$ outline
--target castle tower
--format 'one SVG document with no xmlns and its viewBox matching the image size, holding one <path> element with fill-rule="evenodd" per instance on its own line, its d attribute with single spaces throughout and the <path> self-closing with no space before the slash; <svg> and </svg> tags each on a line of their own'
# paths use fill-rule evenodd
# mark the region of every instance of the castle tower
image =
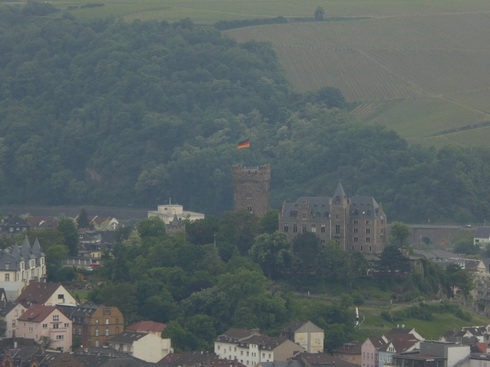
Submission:
<svg viewBox="0 0 490 367">
<path fill-rule="evenodd" d="M 349 221 L 349 211 L 350 201 L 347 197 L 341 183 L 339 183 L 335 192 L 333 196 L 330 200 L 330 231 L 331 239 L 336 240 L 340 246 L 343 250 L 347 250 L 348 229 Z"/>
<path fill-rule="evenodd" d="M 254 214 L 259 217 L 263 216 L 269 208 L 268 205 L 270 181 L 271 177 L 271 169 L 270 165 L 265 165 L 258 167 L 245 167 L 240 164 L 232 166 L 232 176 L 234 188 L 234 211 L 246 211 Z"/>
</svg>

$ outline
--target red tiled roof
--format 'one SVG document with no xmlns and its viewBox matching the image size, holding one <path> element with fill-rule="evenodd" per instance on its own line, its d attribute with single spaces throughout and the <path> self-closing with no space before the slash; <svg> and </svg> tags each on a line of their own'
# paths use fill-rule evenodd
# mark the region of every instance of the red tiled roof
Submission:
<svg viewBox="0 0 490 367">
<path fill-rule="evenodd" d="M 53 306 L 35 305 L 26 310 L 18 319 L 19 321 L 40 322 L 41 322 L 47 318 L 55 309 L 56 311 L 56 307 Z"/>
<path fill-rule="evenodd" d="M 163 323 L 160 323 L 152 321 L 140 321 L 142 322 L 135 323 L 127 326 L 126 329 L 129 330 L 143 332 L 163 332 L 167 325 Z"/>
</svg>

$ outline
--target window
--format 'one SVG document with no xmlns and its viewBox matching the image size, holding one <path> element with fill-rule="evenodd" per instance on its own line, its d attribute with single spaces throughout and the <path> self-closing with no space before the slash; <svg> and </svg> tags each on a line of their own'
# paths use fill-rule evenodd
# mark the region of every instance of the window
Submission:
<svg viewBox="0 0 490 367">
<path fill-rule="evenodd" d="M 107 317 L 105 320 L 105 324 L 108 325 L 109 324 L 109 320 Z"/>
<path fill-rule="evenodd" d="M 356 225 L 360 223 L 359 222 L 356 218 L 356 220 L 354 220 L 354 224 Z"/>
<path fill-rule="evenodd" d="M 305 224 L 303 224 L 302 227 L 302 232 L 305 233 L 307 232 L 307 228 Z"/>
<path fill-rule="evenodd" d="M 354 228 L 353 231 L 354 233 L 358 233 L 358 228 Z"/>
<path fill-rule="evenodd" d="M 289 225 L 288 224 L 284 224 L 284 232 L 286 232 L 286 234 L 289 230 Z"/>
<path fill-rule="evenodd" d="M 104 315 L 110 315 L 111 314 L 111 310 L 109 309 L 104 309 Z"/>
<path fill-rule="evenodd" d="M 44 328 L 48 328 L 48 324 L 43 324 L 42 327 Z"/>
<path fill-rule="evenodd" d="M 59 323 L 53 323 L 53 329 L 58 329 L 59 327 Z"/>
<path fill-rule="evenodd" d="M 53 314 L 53 321 L 59 321 L 59 315 L 55 314 L 54 316 Z"/>
<path fill-rule="evenodd" d="M 64 327 L 67 328 L 69 328 L 69 323 L 64 323 Z"/>
<path fill-rule="evenodd" d="M 295 224 L 293 224 L 293 231 L 295 234 L 298 230 L 297 225 Z"/>
<path fill-rule="evenodd" d="M 105 329 L 105 336 L 109 336 L 110 334 L 109 333 L 109 329 L 107 329 L 109 328 Z"/>
<path fill-rule="evenodd" d="M 366 220 L 365 223 L 367 225 L 369 225 L 369 220 Z"/>
<path fill-rule="evenodd" d="M 9 270 L 10 268 L 10 264 L 11 263 L 7 262 L 4 264 L 5 270 Z"/>
<path fill-rule="evenodd" d="M 340 225 L 336 225 L 335 228 L 335 232 L 336 234 L 340 234 L 341 232 L 341 227 Z"/>
<path fill-rule="evenodd" d="M 370 243 L 371 242 L 371 238 L 370 237 L 366 237 L 366 243 Z"/>
<path fill-rule="evenodd" d="M 370 234 L 370 228 L 366 228 L 365 231 L 366 234 Z"/>
<path fill-rule="evenodd" d="M 321 233 L 325 233 L 326 232 L 326 228 L 325 225 L 321 225 Z"/>
<path fill-rule="evenodd" d="M 355 237 L 353 238 L 354 242 L 358 242 L 358 237 Z"/>
<path fill-rule="evenodd" d="M 5 276 L 5 281 L 10 281 L 10 274 L 6 273 Z"/>
<path fill-rule="evenodd" d="M 64 340 L 64 335 L 56 335 L 56 340 Z"/>
<path fill-rule="evenodd" d="M 96 325 L 100 324 L 99 323 L 99 321 L 97 318 L 95 321 Z"/>
<path fill-rule="evenodd" d="M 95 336 L 99 336 L 99 329 L 96 329 L 95 332 Z"/>
<path fill-rule="evenodd" d="M 312 233 L 316 233 L 316 226 L 317 225 L 313 224 L 311 226 L 311 231 Z"/>
</svg>

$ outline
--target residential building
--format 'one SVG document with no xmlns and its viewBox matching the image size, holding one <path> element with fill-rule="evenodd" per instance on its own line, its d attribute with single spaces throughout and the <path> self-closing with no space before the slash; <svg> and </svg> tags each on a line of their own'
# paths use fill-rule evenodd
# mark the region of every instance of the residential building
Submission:
<svg viewBox="0 0 490 367">
<path fill-rule="evenodd" d="M 422 341 L 420 344 L 420 349 L 412 352 L 393 355 L 393 361 L 392 366 L 401 367 L 459 367 L 468 366 L 470 354 L 470 346 L 450 342 L 430 341 Z"/>
<path fill-rule="evenodd" d="M 30 227 L 26 220 L 16 215 L 9 215 L 8 217 L 3 220 L 0 224 L 0 231 L 4 234 L 14 234 L 19 232 L 26 231 L 30 229 Z"/>
<path fill-rule="evenodd" d="M 356 367 L 357 365 L 351 363 L 344 360 L 325 353 L 311 353 L 303 352 L 293 356 L 292 360 L 296 361 L 300 361 L 303 367 Z"/>
<path fill-rule="evenodd" d="M 332 350 L 332 354 L 333 356 L 346 361 L 355 365 L 360 366 L 362 365 L 361 350 L 362 344 L 358 341 L 350 341 L 352 342 L 344 343 L 343 345 Z"/>
<path fill-rule="evenodd" d="M 206 218 L 204 214 L 190 211 L 185 211 L 182 205 L 174 204 L 168 204 L 166 205 L 158 205 L 157 211 L 148 211 L 148 218 L 153 217 L 159 217 L 167 226 L 176 216 L 180 220 L 186 220 L 193 221 L 202 219 Z"/>
<path fill-rule="evenodd" d="M 361 196 L 347 197 L 341 184 L 339 183 L 333 197 L 301 197 L 292 203 L 284 203 L 279 218 L 279 230 L 285 234 L 291 242 L 298 234 L 309 232 L 313 233 L 320 239 L 321 244 L 332 240 L 336 241 L 344 251 L 358 251 L 364 254 L 380 254 L 387 244 L 387 217 L 383 210 L 382 205 L 377 203 L 373 197 Z"/>
<path fill-rule="evenodd" d="M 62 305 L 57 306 L 73 323 L 73 337 L 81 338 L 82 348 L 94 347 L 103 347 L 109 339 L 120 333 L 124 330 L 124 317 L 120 310 L 116 307 L 109 307 L 98 305 L 87 304 L 78 306 Z"/>
<path fill-rule="evenodd" d="M 77 306 L 77 301 L 60 283 L 43 282 L 31 281 L 22 291 L 18 297 L 17 302 L 22 304 L 26 307 L 30 307 L 32 305 L 46 305 L 44 306 L 66 305 Z"/>
<path fill-rule="evenodd" d="M 297 321 L 293 323 L 282 329 L 280 333 L 280 337 L 286 338 L 294 342 L 304 348 L 306 352 L 311 353 L 323 353 L 324 349 L 324 331 L 310 321 L 304 322 Z"/>
<path fill-rule="evenodd" d="M 11 338 L 15 336 L 15 331 L 17 328 L 17 319 L 28 309 L 19 303 L 7 302 L 5 306 L 1 311 L 0 315 L 5 322 L 5 338 Z"/>
<path fill-rule="evenodd" d="M 490 227 L 478 227 L 474 235 L 473 244 L 478 246 L 483 249 L 485 248 L 487 244 L 490 244 Z"/>
<path fill-rule="evenodd" d="M 16 244 L 8 249 L 0 249 L 0 284 L 3 288 L 3 283 L 14 282 L 18 282 L 25 283 L 34 280 L 40 281 L 46 279 L 46 272 L 45 255 L 42 251 L 39 241 L 36 239 L 31 247 L 27 237 L 26 236 L 21 247 Z"/>
<path fill-rule="evenodd" d="M 170 353 L 158 362 L 158 366 L 165 367 L 246 367 L 240 363 L 235 360 L 231 360 L 223 359 L 216 355 L 216 354 L 205 351 L 194 351 L 190 352 L 185 352 L 181 354 Z"/>
<path fill-rule="evenodd" d="M 37 304 L 32 306 L 23 313 L 18 319 L 15 335 L 19 337 L 36 340 L 36 342 L 43 343 L 54 349 L 59 349 L 66 352 L 70 350 L 72 343 L 72 322 L 59 310 L 53 306 L 46 306 Z"/>
<path fill-rule="evenodd" d="M 124 352 L 136 358 L 143 360 L 143 361 L 156 363 L 173 351 L 171 347 L 171 340 L 162 338 L 153 334 L 141 333 L 130 331 L 124 331 L 107 340 L 107 344 L 112 348 L 118 351 Z"/>
<path fill-rule="evenodd" d="M 224 359 L 235 360 L 243 364 L 248 367 L 253 367 L 262 362 L 284 361 L 292 357 L 296 354 L 304 351 L 303 347 L 285 338 L 278 338 L 266 336 L 259 334 L 258 330 L 238 329 L 232 328 L 221 335 L 215 340 L 214 351 L 217 355 Z"/>
<path fill-rule="evenodd" d="M 361 361 L 362 367 L 378 367 L 379 357 L 379 351 L 381 347 L 385 345 L 388 341 L 385 336 L 380 337 L 370 337 L 362 344 L 361 349 Z"/>
<path fill-rule="evenodd" d="M 405 328 L 402 324 L 402 327 L 399 326 L 391 330 L 380 338 L 369 338 L 362 344 L 362 366 L 365 367 L 372 367 L 370 366 L 381 367 L 392 364 L 392 355 L 409 351 L 419 348 L 420 342 L 424 340 L 424 338 L 412 328 Z"/>
<path fill-rule="evenodd" d="M 271 176 L 271 165 L 263 165 L 259 167 L 245 167 L 239 164 L 232 166 L 231 171 L 234 189 L 234 211 L 244 211 L 255 214 L 256 216 L 261 217 L 269 210 L 269 192 Z"/>
</svg>

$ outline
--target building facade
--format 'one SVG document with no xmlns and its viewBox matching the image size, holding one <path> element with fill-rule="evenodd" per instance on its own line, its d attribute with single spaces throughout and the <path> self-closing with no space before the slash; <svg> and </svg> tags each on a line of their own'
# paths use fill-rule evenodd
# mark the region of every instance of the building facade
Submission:
<svg viewBox="0 0 490 367">
<path fill-rule="evenodd" d="M 95 305 L 65 306 L 57 306 L 73 323 L 73 337 L 81 338 L 82 348 L 95 347 L 103 347 L 107 340 L 124 331 L 124 317 L 120 310 L 116 307 L 108 307 Z"/>
<path fill-rule="evenodd" d="M 0 282 L 21 282 L 25 283 L 34 280 L 41 281 L 46 278 L 46 272 L 45 255 L 42 250 L 38 240 L 36 239 L 31 247 L 26 236 L 23 243 L 20 247 L 16 244 L 9 248 L 0 250 Z"/>
<path fill-rule="evenodd" d="M 365 254 L 380 254 L 387 245 L 387 217 L 383 210 L 382 205 L 377 203 L 373 197 L 355 196 L 351 198 L 347 197 L 340 182 L 333 197 L 301 197 L 292 203 L 284 203 L 279 218 L 279 230 L 285 234 L 291 242 L 298 234 L 309 232 L 315 233 L 323 244 L 334 239 L 344 251 L 358 251 Z"/>
<path fill-rule="evenodd" d="M 281 330 L 280 336 L 291 340 L 305 349 L 306 352 L 311 353 L 323 353 L 324 349 L 324 330 L 315 325 L 310 321 L 305 322 L 296 322 L 292 324 Z"/>
<path fill-rule="evenodd" d="M 234 165 L 232 168 L 232 177 L 234 189 L 234 211 L 245 211 L 254 214 L 259 217 L 265 215 L 269 208 L 268 204 L 269 200 L 269 192 L 271 176 L 271 169 L 270 165 L 265 165 L 258 167 L 245 167 L 242 165 Z"/>
</svg>

